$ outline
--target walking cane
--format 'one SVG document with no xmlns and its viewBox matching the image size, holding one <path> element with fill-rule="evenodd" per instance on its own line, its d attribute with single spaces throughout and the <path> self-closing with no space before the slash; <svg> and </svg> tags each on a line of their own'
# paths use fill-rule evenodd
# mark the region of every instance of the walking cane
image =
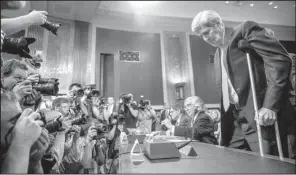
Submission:
<svg viewBox="0 0 296 175">
<path fill-rule="evenodd" d="M 240 40 L 238 43 L 238 48 L 242 49 L 246 54 L 248 66 L 250 81 L 251 81 L 251 85 L 253 100 L 254 107 L 255 111 L 255 116 L 257 129 L 259 144 L 260 154 L 263 158 L 264 154 L 263 155 L 262 137 L 261 128 L 259 124 L 258 107 L 256 92 L 255 87 L 254 78 L 251 61 L 249 51 L 252 50 L 252 49 L 249 43 L 245 40 Z M 274 124 L 275 126 L 276 138 L 279 155 L 280 159 L 283 160 L 283 155 L 281 142 L 280 137 L 278 124 L 277 119 Z"/>
</svg>

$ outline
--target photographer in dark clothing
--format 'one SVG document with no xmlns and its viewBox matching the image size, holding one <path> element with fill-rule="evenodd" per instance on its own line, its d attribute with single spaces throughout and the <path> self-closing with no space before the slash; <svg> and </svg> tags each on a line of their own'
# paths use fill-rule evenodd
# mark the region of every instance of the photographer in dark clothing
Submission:
<svg viewBox="0 0 296 175">
<path fill-rule="evenodd" d="M 131 94 L 124 94 L 121 97 L 120 101 L 119 99 L 119 107 L 118 112 L 119 114 L 123 114 L 125 118 L 125 121 L 124 128 L 136 128 L 136 126 L 138 118 L 138 111 L 137 106 L 132 103 L 133 101 L 133 95 Z"/>
</svg>

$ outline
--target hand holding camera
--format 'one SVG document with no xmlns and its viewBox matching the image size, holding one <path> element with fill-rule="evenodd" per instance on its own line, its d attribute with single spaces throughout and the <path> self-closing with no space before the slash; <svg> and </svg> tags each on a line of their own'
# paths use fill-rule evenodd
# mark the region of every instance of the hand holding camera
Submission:
<svg viewBox="0 0 296 175">
<path fill-rule="evenodd" d="M 32 86 L 30 81 L 28 80 L 24 80 L 26 81 L 23 81 L 19 83 L 14 86 L 13 91 L 14 92 L 19 95 L 20 99 L 21 99 L 28 95 L 32 94 Z"/>
<path fill-rule="evenodd" d="M 17 144 L 23 145 L 31 147 L 36 140 L 40 137 L 42 130 L 41 125 L 42 127 L 43 123 L 40 119 L 40 115 L 37 113 L 32 111 L 32 109 L 25 109 L 22 113 L 18 120 L 17 120 L 16 124 L 12 133 L 14 139 Z"/>
<path fill-rule="evenodd" d="M 48 132 L 47 130 L 43 128 L 40 136 L 37 140 L 32 146 L 31 148 L 30 161 L 37 162 L 41 160 L 47 149 L 49 145 L 50 141 L 49 137 Z"/>
<path fill-rule="evenodd" d="M 26 96 L 24 99 L 24 101 L 22 101 L 24 106 L 33 106 L 37 104 L 37 105 L 41 102 L 42 98 L 42 96 L 40 92 L 39 92 L 34 89 L 32 89 L 32 93 L 31 94 Z"/>
<path fill-rule="evenodd" d="M 90 143 L 95 137 L 96 139 L 96 137 L 98 134 L 97 130 L 95 126 L 90 126 L 87 133 L 86 139 L 86 143 Z"/>
<path fill-rule="evenodd" d="M 35 83 L 38 83 L 40 79 L 40 75 L 38 74 L 30 74 L 27 78 L 26 80 L 28 80 Z"/>
<path fill-rule="evenodd" d="M 65 132 L 69 132 L 67 131 L 71 128 L 72 124 L 71 126 L 71 122 L 70 118 L 66 117 L 65 117 L 61 119 L 62 126 L 62 130 L 59 132 L 67 133 Z"/>
<path fill-rule="evenodd" d="M 77 125 L 73 125 L 70 130 L 72 131 L 70 132 L 76 133 L 74 134 L 79 135 L 81 130 L 81 127 Z"/>
<path fill-rule="evenodd" d="M 40 25 L 44 24 L 47 19 L 47 16 L 45 15 L 49 14 L 45 11 L 36 11 L 34 10 L 32 11 L 26 16 L 28 21 L 32 24 L 30 25 Z"/>
</svg>

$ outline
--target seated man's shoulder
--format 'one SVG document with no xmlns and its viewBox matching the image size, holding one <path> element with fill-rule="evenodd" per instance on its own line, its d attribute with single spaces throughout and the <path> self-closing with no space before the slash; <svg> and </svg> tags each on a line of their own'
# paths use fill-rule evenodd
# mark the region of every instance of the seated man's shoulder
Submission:
<svg viewBox="0 0 296 175">
<path fill-rule="evenodd" d="M 211 116 L 204 112 L 201 112 L 198 117 L 197 120 L 205 122 L 209 122 L 214 123 L 213 118 L 212 120 Z"/>
</svg>

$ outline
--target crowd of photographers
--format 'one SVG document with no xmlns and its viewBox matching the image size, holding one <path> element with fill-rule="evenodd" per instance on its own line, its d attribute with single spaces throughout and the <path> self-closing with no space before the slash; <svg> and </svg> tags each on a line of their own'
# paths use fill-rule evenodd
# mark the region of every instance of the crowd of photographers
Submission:
<svg viewBox="0 0 296 175">
<path fill-rule="evenodd" d="M 10 35 L 34 25 L 38 25 L 50 31 L 56 35 L 57 29 L 62 24 L 57 24 L 47 21 L 47 12 L 35 10 L 26 15 L 14 18 L 6 18 L 1 20 L 1 173 L 60 173 L 64 174 L 73 173 L 117 173 L 118 169 L 118 139 L 122 131 L 132 132 L 126 128 L 137 128 L 140 122 L 146 120 L 152 120 L 155 122 L 156 116 L 155 112 L 151 107 L 149 100 L 141 100 L 135 102 L 132 94 L 124 94 L 120 96 L 118 100 L 114 101 L 113 97 L 109 97 L 106 103 L 104 98 L 100 97 L 100 93 L 91 84 L 84 87 L 77 83 L 74 83 L 69 86 L 69 93 L 65 96 L 59 96 L 58 79 L 54 78 L 41 78 L 39 74 L 34 71 L 40 68 L 39 57 L 31 54 L 28 45 L 35 42 L 35 38 L 30 38 L 26 37 L 16 38 L 10 37 Z M 1 9 L 19 9 L 25 7 L 26 1 L 1 1 Z M 11 59 L 3 61 L 2 52 L 21 56 L 22 60 L 16 59 Z"/>
</svg>

